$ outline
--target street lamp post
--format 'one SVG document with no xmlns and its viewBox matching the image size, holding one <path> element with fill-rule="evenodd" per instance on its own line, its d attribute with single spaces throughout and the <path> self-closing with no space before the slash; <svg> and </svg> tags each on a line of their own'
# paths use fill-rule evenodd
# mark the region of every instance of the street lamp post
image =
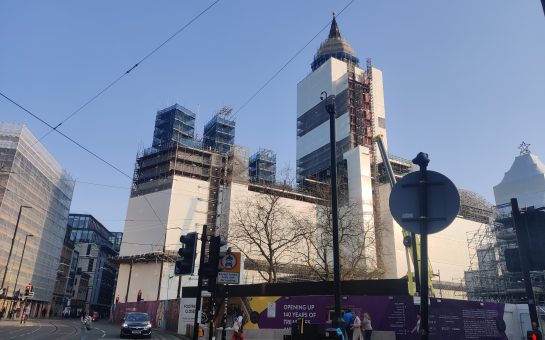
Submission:
<svg viewBox="0 0 545 340">
<path fill-rule="evenodd" d="M 320 99 L 325 101 L 325 107 L 330 116 L 330 163 L 331 185 L 331 197 L 333 245 L 334 282 L 334 289 L 335 311 L 334 319 L 331 325 L 335 328 L 343 326 L 343 321 L 341 317 L 340 304 L 341 292 L 339 243 L 338 226 L 338 214 L 337 179 L 336 156 L 336 141 L 335 120 L 336 118 L 335 95 L 328 96 L 326 91 L 322 91 Z"/>
<path fill-rule="evenodd" d="M 25 237 L 25 240 L 21 257 L 18 270 L 17 273 L 14 287 L 13 291 L 13 295 L 15 294 L 16 286 L 17 288 L 18 280 L 22 263 L 24 256 L 25 251 L 28 238 L 28 237 L 32 237 L 35 236 L 31 234 L 27 234 Z"/>
<path fill-rule="evenodd" d="M 438 277 L 439 283 L 440 298 L 442 298 L 442 286 L 440 274 L 440 270 L 439 269 L 437 274 L 434 273 L 432 274 L 434 277 Z"/>
<path fill-rule="evenodd" d="M 175 277 L 175 275 L 170 275 L 168 276 L 167 287 L 166 299 L 168 302 L 168 298 L 170 287 L 170 283 L 171 279 Z"/>
<path fill-rule="evenodd" d="M 22 211 L 23 207 L 24 208 L 32 209 L 32 207 L 24 205 L 21 205 L 19 210 L 17 219 L 14 232 L 8 257 L 5 267 L 2 281 L 1 286 L 0 288 L 4 288 L 5 281 L 9 263 L 12 253 L 15 240 L 19 224 Z M 6 293 L 7 295 L 7 290 Z"/>
</svg>

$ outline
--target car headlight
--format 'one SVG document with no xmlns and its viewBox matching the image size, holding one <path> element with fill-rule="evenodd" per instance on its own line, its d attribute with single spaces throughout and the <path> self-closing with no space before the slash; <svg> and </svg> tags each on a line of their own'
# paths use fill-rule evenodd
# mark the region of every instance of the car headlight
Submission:
<svg viewBox="0 0 545 340">
<path fill-rule="evenodd" d="M 122 328 L 128 328 L 128 324 L 127 323 L 123 323 L 122 326 Z"/>
<path fill-rule="evenodd" d="M 151 329 L 152 327 L 151 322 L 148 322 L 145 326 L 146 329 Z"/>
</svg>

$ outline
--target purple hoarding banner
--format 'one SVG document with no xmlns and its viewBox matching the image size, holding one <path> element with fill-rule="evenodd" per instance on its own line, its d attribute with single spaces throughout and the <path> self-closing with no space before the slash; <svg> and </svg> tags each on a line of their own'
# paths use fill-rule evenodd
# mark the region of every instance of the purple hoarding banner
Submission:
<svg viewBox="0 0 545 340">
<path fill-rule="evenodd" d="M 504 306 L 500 304 L 485 303 L 439 299 L 431 299 L 430 316 L 430 339 L 458 340 L 463 339 L 507 339 L 504 332 L 500 331 L 503 318 Z M 344 296 L 341 303 L 343 309 L 350 309 L 361 317 L 366 311 L 371 317 L 373 329 L 385 331 L 394 331 L 397 339 L 419 339 L 418 334 L 413 331 L 417 322 L 416 317 L 419 307 L 413 304 L 413 297 L 403 296 L 390 297 L 384 296 Z M 289 328 L 294 321 L 300 318 L 304 318 L 306 323 L 326 325 L 330 324 L 334 308 L 334 301 L 332 296 L 292 296 L 276 298 L 271 297 L 270 303 L 275 305 L 260 312 L 258 324 L 259 329 L 268 329 Z"/>
</svg>

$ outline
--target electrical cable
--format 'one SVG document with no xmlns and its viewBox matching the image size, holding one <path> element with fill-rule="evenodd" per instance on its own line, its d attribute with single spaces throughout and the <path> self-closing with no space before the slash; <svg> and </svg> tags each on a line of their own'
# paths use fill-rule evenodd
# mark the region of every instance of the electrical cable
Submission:
<svg viewBox="0 0 545 340">
<path fill-rule="evenodd" d="M 331 25 L 331 21 L 327 21 L 329 22 L 323 27 L 302 47 L 278 70 L 256 91 L 236 110 L 232 117 L 233 120 L 237 120 L 236 119 L 240 111 L 241 111 L 270 83 L 298 56 L 326 29 Z M 357 0 L 351 0 L 339 13 L 338 11 L 337 17 L 341 15 L 347 8 L 353 4 Z"/>
<path fill-rule="evenodd" d="M 81 111 L 90 104 L 107 91 L 122 79 L 139 66 L 179 34 L 182 32 L 213 7 L 221 0 L 216 0 L 195 16 L 188 22 L 175 32 L 159 45 L 152 50 L 139 60 L 131 67 L 111 82 L 82 105 L 70 114 L 55 126 L 50 128 L 52 129 L 37 140 L 40 141 L 50 134 L 54 129 L 56 132 L 59 127 Z"/>
<path fill-rule="evenodd" d="M 82 145 L 78 142 L 57 129 L 55 131 L 85 151 L 109 166 L 118 172 L 131 180 L 133 178 L 106 160 Z M 21 105 L 0 91 L 0 95 L 24 111 L 47 126 L 53 128 L 51 125 L 37 115 L 32 112 Z M 158 215 L 156 211 L 151 204 L 145 195 L 143 197 L 153 212 L 157 219 L 161 224 L 165 224 Z"/>
</svg>

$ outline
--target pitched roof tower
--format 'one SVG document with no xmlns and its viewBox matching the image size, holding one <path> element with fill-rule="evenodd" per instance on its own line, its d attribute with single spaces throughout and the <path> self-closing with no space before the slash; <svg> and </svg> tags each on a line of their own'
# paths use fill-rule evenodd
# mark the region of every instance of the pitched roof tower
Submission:
<svg viewBox="0 0 545 340">
<path fill-rule="evenodd" d="M 355 51 L 346 39 L 342 38 L 336 20 L 335 13 L 333 13 L 333 17 L 328 38 L 323 42 L 321 44 L 317 52 L 311 65 L 312 71 L 316 70 L 318 68 L 329 59 L 333 57 L 342 61 L 354 63 L 355 65 L 359 65 L 359 59 L 355 55 Z"/>
</svg>

